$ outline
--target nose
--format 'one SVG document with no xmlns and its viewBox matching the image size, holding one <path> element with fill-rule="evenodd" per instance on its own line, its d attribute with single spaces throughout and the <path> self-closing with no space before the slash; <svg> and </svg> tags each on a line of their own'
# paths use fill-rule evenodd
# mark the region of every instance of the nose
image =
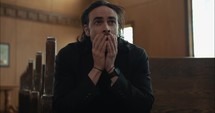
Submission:
<svg viewBox="0 0 215 113">
<path fill-rule="evenodd" d="M 110 34 L 110 30 L 103 30 L 103 32 L 105 35 L 109 35 Z"/>
<path fill-rule="evenodd" d="M 109 35 L 110 33 L 110 25 L 109 27 L 108 23 L 105 22 L 103 28 L 103 32 L 105 35 Z"/>
</svg>

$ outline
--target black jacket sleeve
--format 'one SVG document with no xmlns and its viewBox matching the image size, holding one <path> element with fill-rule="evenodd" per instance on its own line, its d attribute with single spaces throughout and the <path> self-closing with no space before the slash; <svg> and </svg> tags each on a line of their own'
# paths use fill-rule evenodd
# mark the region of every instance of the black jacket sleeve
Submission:
<svg viewBox="0 0 215 113">
<path fill-rule="evenodd" d="M 78 63 L 79 60 L 78 51 L 75 43 L 64 48 L 60 51 L 59 52 L 56 58 L 55 73 L 54 91 L 53 104 L 53 108 L 55 113 L 73 113 L 80 110 L 79 106 L 83 106 L 97 95 L 98 95 L 98 90 L 89 78 L 87 75 L 85 78 L 83 78 L 77 82 L 76 77 L 78 73 Z"/>
<path fill-rule="evenodd" d="M 138 112 L 145 113 L 150 113 L 154 99 L 151 82 L 149 66 L 149 62 L 148 57 L 144 49 L 136 48 L 131 48 L 130 55 L 129 57 L 130 61 L 129 65 L 131 65 L 130 69 L 131 67 L 130 79 L 128 79 L 125 77 L 123 72 L 120 72 L 119 77 L 119 78 L 113 86 L 112 89 L 113 92 L 126 103 L 133 108 L 130 109 L 134 110 L 135 113 L 140 113 Z"/>
</svg>

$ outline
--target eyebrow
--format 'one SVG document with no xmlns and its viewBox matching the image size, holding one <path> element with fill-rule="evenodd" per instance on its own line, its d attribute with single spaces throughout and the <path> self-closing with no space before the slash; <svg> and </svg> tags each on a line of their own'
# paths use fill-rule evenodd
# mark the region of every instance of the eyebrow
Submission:
<svg viewBox="0 0 215 113">
<path fill-rule="evenodd" d="M 92 20 L 94 21 L 95 20 L 102 20 L 104 18 L 102 17 L 96 17 Z M 109 17 L 108 18 L 108 19 L 115 20 L 116 20 L 116 18 L 112 16 L 111 16 Z"/>
<path fill-rule="evenodd" d="M 108 18 L 108 19 L 115 20 L 116 20 L 116 18 L 112 16 L 111 16 L 109 17 Z"/>
<path fill-rule="evenodd" d="M 104 18 L 102 17 L 96 17 L 92 20 L 94 21 L 95 20 L 100 20 Z"/>
</svg>

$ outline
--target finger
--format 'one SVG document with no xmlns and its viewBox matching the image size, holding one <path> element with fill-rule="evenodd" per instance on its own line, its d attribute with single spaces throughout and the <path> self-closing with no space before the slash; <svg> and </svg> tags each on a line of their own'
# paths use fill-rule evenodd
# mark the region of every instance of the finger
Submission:
<svg viewBox="0 0 215 113">
<path fill-rule="evenodd" d="M 110 41 L 108 39 L 107 42 L 107 47 L 106 48 L 109 55 L 111 52 L 112 52 L 111 47 Z"/>
<path fill-rule="evenodd" d="M 102 34 L 97 34 L 94 39 L 93 38 L 92 44 L 94 48 L 98 48 L 99 44 L 99 43 L 101 39 L 100 36 L 101 38 Z"/>
<path fill-rule="evenodd" d="M 116 39 L 118 39 L 116 35 L 113 35 L 114 39 L 114 47 L 117 51 L 118 45 L 118 40 Z"/>
<path fill-rule="evenodd" d="M 110 36 L 108 42 L 107 40 L 108 44 L 107 42 L 107 47 L 108 55 L 110 55 L 114 54 L 114 50 L 115 52 L 113 43 L 110 38 Z"/>
<path fill-rule="evenodd" d="M 110 53 L 112 53 L 114 51 L 114 47 L 112 39 L 109 37 L 110 40 L 108 41 L 108 45 Z"/>
<path fill-rule="evenodd" d="M 100 43 L 99 44 L 99 50 L 102 52 L 104 52 L 106 48 L 106 44 L 104 43 L 108 43 L 106 41 L 108 37 L 104 35 L 103 36 L 102 38 L 101 36 L 102 39 Z"/>
<path fill-rule="evenodd" d="M 111 46 L 114 52 L 115 50 L 116 52 L 117 46 L 117 37 L 115 35 L 111 34 L 110 36 Z"/>
<path fill-rule="evenodd" d="M 101 56 L 105 55 L 106 45 L 108 45 L 104 43 L 106 43 L 106 40 L 107 36 L 106 38 L 104 34 L 99 34 L 95 37 L 94 42 L 94 44 L 93 51 L 97 53 L 99 55 L 103 55 Z"/>
</svg>

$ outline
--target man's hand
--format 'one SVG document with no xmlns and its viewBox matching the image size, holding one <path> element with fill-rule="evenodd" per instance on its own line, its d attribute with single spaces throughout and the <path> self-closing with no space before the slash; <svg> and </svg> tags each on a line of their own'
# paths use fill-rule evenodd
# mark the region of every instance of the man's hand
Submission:
<svg viewBox="0 0 215 113">
<path fill-rule="evenodd" d="M 105 67 L 104 67 L 107 72 L 110 72 L 111 70 L 114 66 L 115 60 L 118 52 L 118 48 L 117 43 L 118 45 L 117 40 L 117 36 L 116 36 L 112 34 L 108 35 L 106 35 L 108 38 L 106 46 L 107 52 L 105 60 Z"/>
<path fill-rule="evenodd" d="M 95 67 L 101 70 L 104 70 L 105 66 L 105 53 L 106 47 L 108 42 L 106 41 L 108 37 L 106 36 L 102 33 L 101 34 L 97 34 L 95 38 L 93 39 L 92 44 L 92 54 L 94 62 L 94 67 Z"/>
</svg>

